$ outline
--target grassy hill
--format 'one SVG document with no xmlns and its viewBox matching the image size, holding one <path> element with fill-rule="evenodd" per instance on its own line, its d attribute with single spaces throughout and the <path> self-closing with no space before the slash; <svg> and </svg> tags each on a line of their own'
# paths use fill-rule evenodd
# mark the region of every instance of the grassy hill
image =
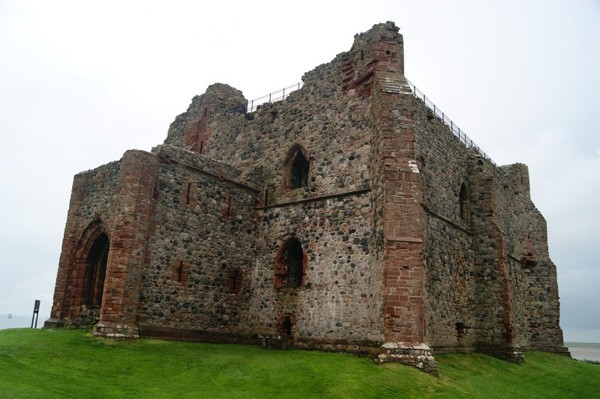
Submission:
<svg viewBox="0 0 600 399">
<path fill-rule="evenodd" d="M 583 398 L 600 397 L 600 365 L 583 363 L 556 355 L 543 353 L 527 353 L 525 365 L 516 365 L 480 354 L 458 355 L 438 355 L 440 377 L 434 377 L 405 366 L 393 364 L 378 366 L 369 360 L 349 355 L 293 350 L 288 351 L 268 350 L 253 346 L 200 344 L 151 340 L 117 341 L 94 338 L 82 331 L 13 329 L 0 331 L 0 398 L 312 398 L 441 398 Z"/>
</svg>

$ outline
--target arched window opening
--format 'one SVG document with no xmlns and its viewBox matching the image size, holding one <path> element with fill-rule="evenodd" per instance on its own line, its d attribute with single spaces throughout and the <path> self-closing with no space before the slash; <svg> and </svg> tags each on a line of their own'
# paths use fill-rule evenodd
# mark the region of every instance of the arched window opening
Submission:
<svg viewBox="0 0 600 399">
<path fill-rule="evenodd" d="M 468 221 L 469 219 L 469 211 L 468 194 L 466 186 L 464 182 L 461 186 L 459 194 L 459 213 L 462 220 Z"/>
<path fill-rule="evenodd" d="M 302 246 L 299 240 L 294 237 L 292 237 L 284 243 L 278 255 L 275 276 L 275 284 L 276 288 L 297 288 L 302 286 L 303 280 L 305 258 Z"/>
<path fill-rule="evenodd" d="M 296 144 L 289 153 L 289 154 L 285 164 L 286 166 L 286 173 L 287 187 L 290 189 L 295 189 L 307 186 L 309 174 L 310 164 L 308 158 L 307 150 Z"/>
<path fill-rule="evenodd" d="M 92 245 L 87 260 L 88 266 L 86 270 L 86 287 L 85 302 L 86 306 L 96 308 L 101 307 L 104 286 L 104 282 L 106 274 L 106 270 L 109 248 L 109 240 L 107 235 L 102 232 L 96 239 Z"/>
</svg>

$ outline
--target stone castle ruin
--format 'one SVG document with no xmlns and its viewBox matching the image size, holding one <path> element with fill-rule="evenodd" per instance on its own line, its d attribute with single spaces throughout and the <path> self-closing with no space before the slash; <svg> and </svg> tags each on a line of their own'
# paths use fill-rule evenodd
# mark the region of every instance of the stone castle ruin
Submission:
<svg viewBox="0 0 600 399">
<path fill-rule="evenodd" d="M 187 111 L 176 117 L 163 144 L 149 152 L 130 150 L 120 160 L 75 175 L 58 271 L 52 311 L 47 327 L 63 326 L 86 317 L 94 321 L 94 334 L 109 337 L 148 336 L 216 342 L 233 342 L 351 352 L 436 370 L 433 354 L 458 351 L 481 351 L 514 361 L 522 361 L 522 351 L 532 349 L 566 353 L 559 321 L 559 305 L 556 269 L 548 255 L 546 221 L 530 200 L 528 168 L 522 163 L 498 167 L 429 104 L 418 98 L 404 75 L 403 38 L 390 21 L 356 36 L 351 50 L 303 75 L 303 86 L 282 100 L 251 108 L 240 91 L 224 84 L 212 84 L 203 95 L 194 97 Z"/>
</svg>

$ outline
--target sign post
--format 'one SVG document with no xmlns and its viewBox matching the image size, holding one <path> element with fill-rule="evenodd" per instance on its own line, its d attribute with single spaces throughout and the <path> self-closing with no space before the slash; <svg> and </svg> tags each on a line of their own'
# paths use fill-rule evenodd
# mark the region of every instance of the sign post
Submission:
<svg viewBox="0 0 600 399">
<path fill-rule="evenodd" d="M 38 318 L 39 316 L 40 300 L 35 300 L 32 318 L 31 327 L 32 328 L 38 328 L 37 327 Z M 34 326 L 34 319 L 35 321 L 35 327 Z"/>
</svg>

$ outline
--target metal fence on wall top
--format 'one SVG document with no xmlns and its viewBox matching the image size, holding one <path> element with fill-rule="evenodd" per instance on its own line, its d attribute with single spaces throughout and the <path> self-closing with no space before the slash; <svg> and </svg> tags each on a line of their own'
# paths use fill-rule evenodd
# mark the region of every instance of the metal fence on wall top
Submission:
<svg viewBox="0 0 600 399">
<path fill-rule="evenodd" d="M 249 101 L 248 104 L 247 112 L 252 112 L 256 110 L 262 104 L 275 102 L 283 100 L 289 96 L 292 92 L 301 88 L 304 83 L 300 82 L 299 83 L 289 86 L 274 92 L 270 93 L 258 98 Z"/>
<path fill-rule="evenodd" d="M 451 131 L 466 147 L 475 149 L 480 155 L 489 161 L 495 166 L 497 166 L 485 152 L 462 131 L 449 117 L 417 88 L 414 84 L 407 80 L 408 83 L 415 97 L 423 101 L 426 106 L 442 121 L 449 127 Z M 285 99 L 293 92 L 300 89 L 303 85 L 303 81 L 298 83 L 249 101 L 247 107 L 247 112 L 253 112 L 262 104 L 280 101 Z"/>
<path fill-rule="evenodd" d="M 463 144 L 469 148 L 472 148 L 479 152 L 480 155 L 496 166 L 497 166 L 485 152 L 477 145 L 438 107 L 428 98 L 413 84 L 407 80 L 408 83 L 415 97 L 423 101 L 428 108 L 433 111 L 434 115 L 440 119 L 449 127 L 452 132 Z"/>
</svg>

